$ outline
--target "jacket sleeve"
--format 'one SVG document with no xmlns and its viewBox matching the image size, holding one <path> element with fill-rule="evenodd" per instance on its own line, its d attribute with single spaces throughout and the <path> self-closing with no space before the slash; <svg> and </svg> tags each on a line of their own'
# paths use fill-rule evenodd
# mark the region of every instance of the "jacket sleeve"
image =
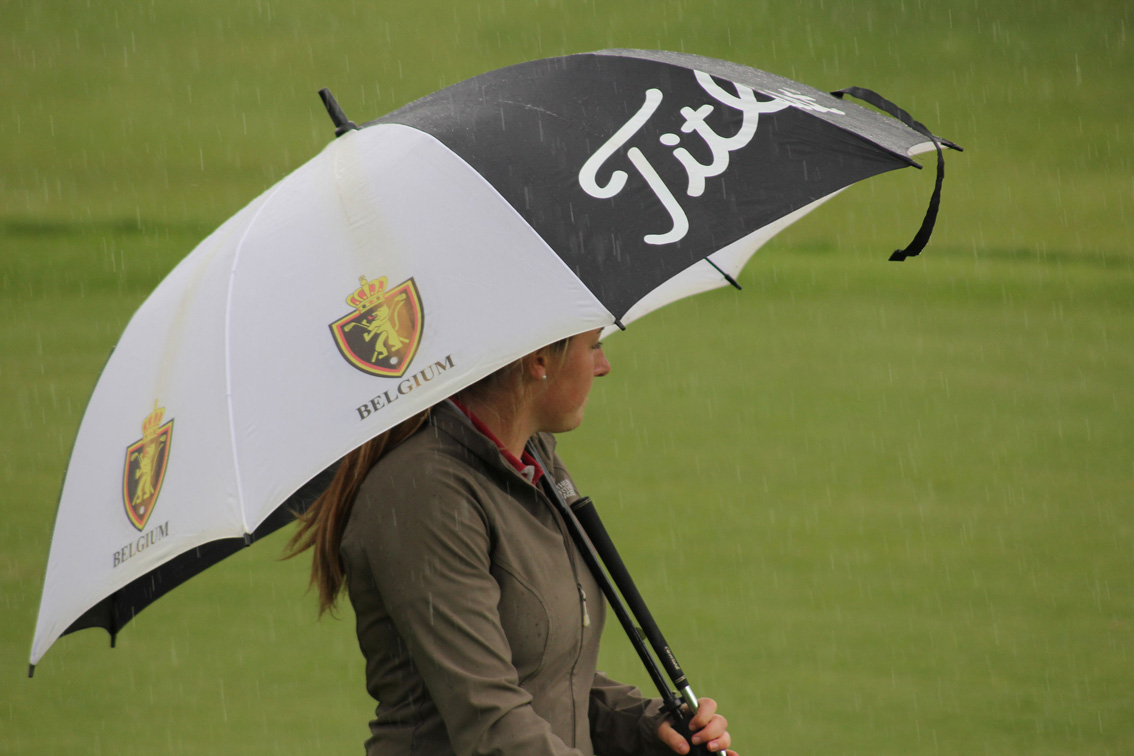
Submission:
<svg viewBox="0 0 1134 756">
<path fill-rule="evenodd" d="M 644 697 L 638 688 L 611 680 L 601 672 L 596 672 L 590 695 L 590 721 L 592 740 L 596 754 L 600 756 L 673 756 L 673 752 L 657 738 L 657 729 L 665 717 L 661 710 L 661 699 Z"/>
<path fill-rule="evenodd" d="M 414 491 L 383 490 L 384 526 L 369 523 L 366 554 L 373 576 L 392 619 L 445 724 L 454 752 L 459 756 L 488 753 L 533 755 L 581 756 L 552 732 L 549 723 L 532 710 L 530 693 L 521 688 L 498 612 L 500 588 L 490 571 L 491 529 L 485 514 L 459 475 L 434 474 L 417 479 Z"/>
</svg>

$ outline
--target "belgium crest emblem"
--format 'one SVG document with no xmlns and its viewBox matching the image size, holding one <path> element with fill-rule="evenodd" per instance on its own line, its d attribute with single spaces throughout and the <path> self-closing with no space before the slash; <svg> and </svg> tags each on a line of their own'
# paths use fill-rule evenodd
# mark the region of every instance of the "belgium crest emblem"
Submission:
<svg viewBox="0 0 1134 756">
<path fill-rule="evenodd" d="M 361 275 L 359 288 L 345 298 L 353 310 L 329 325 L 340 353 L 354 367 L 371 375 L 395 378 L 401 377 L 409 367 L 418 349 L 423 319 L 423 313 L 420 296 L 413 277 L 391 289 L 387 287 L 388 280 L 385 276 L 369 281 Z"/>
<path fill-rule="evenodd" d="M 127 448 L 123 481 L 123 495 L 126 514 L 131 523 L 140 531 L 144 528 L 152 512 L 161 489 L 169 457 L 174 420 L 162 423 L 165 411 L 155 399 L 153 412 L 145 418 L 142 424 L 143 437 Z"/>
</svg>

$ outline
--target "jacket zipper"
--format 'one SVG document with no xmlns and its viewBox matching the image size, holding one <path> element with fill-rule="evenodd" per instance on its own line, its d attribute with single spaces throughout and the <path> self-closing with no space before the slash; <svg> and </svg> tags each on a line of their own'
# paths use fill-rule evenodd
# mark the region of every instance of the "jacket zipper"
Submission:
<svg viewBox="0 0 1134 756">
<path fill-rule="evenodd" d="M 582 616 L 582 627 L 587 628 L 591 625 L 587 604 L 586 594 L 579 580 L 579 573 L 574 551 L 575 546 L 563 517 L 552 503 L 548 494 L 540 486 L 535 486 L 536 494 L 544 501 L 545 505 L 553 515 L 562 538 L 572 572 L 579 593 Z M 576 659 L 576 664 L 581 654 L 584 639 L 580 636 L 579 650 Z M 546 470 L 544 475 L 551 475 Z M 553 477 L 548 479 L 554 481 Z"/>
<path fill-rule="evenodd" d="M 537 487 L 536 492 L 551 512 L 555 520 L 565 547 L 568 559 L 580 596 L 584 629 L 590 625 L 590 620 L 586 605 L 585 593 L 579 581 L 579 574 L 574 551 L 574 544 L 567 531 L 567 526 L 562 516 L 551 502 L 549 497 L 544 491 Z M 571 693 L 573 732 L 579 715 L 575 706 L 575 680 L 577 668 L 585 642 L 584 634 L 581 630 L 579 637 L 579 641 L 569 675 L 569 686 Z M 575 746 L 575 737 L 569 745 Z"/>
<path fill-rule="evenodd" d="M 562 516 L 548 500 L 546 503 L 556 520 L 572 571 L 572 575 L 576 580 L 576 584 L 580 597 L 580 604 L 582 615 L 582 624 L 584 628 L 590 626 L 590 621 L 585 592 L 579 580 L 579 573 L 574 551 L 574 544 L 567 531 L 567 527 Z M 581 655 L 584 640 L 581 634 L 576 662 Z M 546 495 L 539 491 L 543 498 L 547 499 Z"/>
</svg>

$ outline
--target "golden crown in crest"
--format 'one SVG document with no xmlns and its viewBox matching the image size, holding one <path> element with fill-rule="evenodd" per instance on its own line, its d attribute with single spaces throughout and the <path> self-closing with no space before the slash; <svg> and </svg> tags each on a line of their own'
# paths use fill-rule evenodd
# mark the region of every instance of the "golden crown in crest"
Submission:
<svg viewBox="0 0 1134 756">
<path fill-rule="evenodd" d="M 346 298 L 347 303 L 355 307 L 360 313 L 384 302 L 385 297 L 385 290 L 388 279 L 384 276 L 369 282 L 365 276 L 360 276 L 360 288 Z"/>
<path fill-rule="evenodd" d="M 147 442 L 153 440 L 158 434 L 162 424 L 165 408 L 158 407 L 158 401 L 155 400 L 154 407 L 154 411 L 146 417 L 142 424 L 143 440 Z"/>
</svg>

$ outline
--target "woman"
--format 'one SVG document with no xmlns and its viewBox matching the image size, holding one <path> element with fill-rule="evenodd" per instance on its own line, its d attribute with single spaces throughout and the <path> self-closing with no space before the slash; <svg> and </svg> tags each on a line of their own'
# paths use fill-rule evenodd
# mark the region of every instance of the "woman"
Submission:
<svg viewBox="0 0 1134 756">
<path fill-rule="evenodd" d="M 365 659 L 368 690 L 378 703 L 367 754 L 589 754 L 688 753 L 688 744 L 661 716 L 659 700 L 644 698 L 636 688 L 611 681 L 595 668 L 605 611 L 600 592 L 542 486 L 552 484 L 571 501 L 579 494 L 555 452 L 554 434 L 579 426 L 593 379 L 610 371 L 596 330 L 541 348 L 371 441 L 345 457 L 328 491 L 304 516 L 290 547 L 293 554 L 314 548 L 312 582 L 319 587 L 321 612 L 333 607 L 344 581 L 356 615 L 356 630 Z M 722 753 L 731 739 L 713 701 L 704 698 L 692 725 L 695 741 Z"/>
</svg>

